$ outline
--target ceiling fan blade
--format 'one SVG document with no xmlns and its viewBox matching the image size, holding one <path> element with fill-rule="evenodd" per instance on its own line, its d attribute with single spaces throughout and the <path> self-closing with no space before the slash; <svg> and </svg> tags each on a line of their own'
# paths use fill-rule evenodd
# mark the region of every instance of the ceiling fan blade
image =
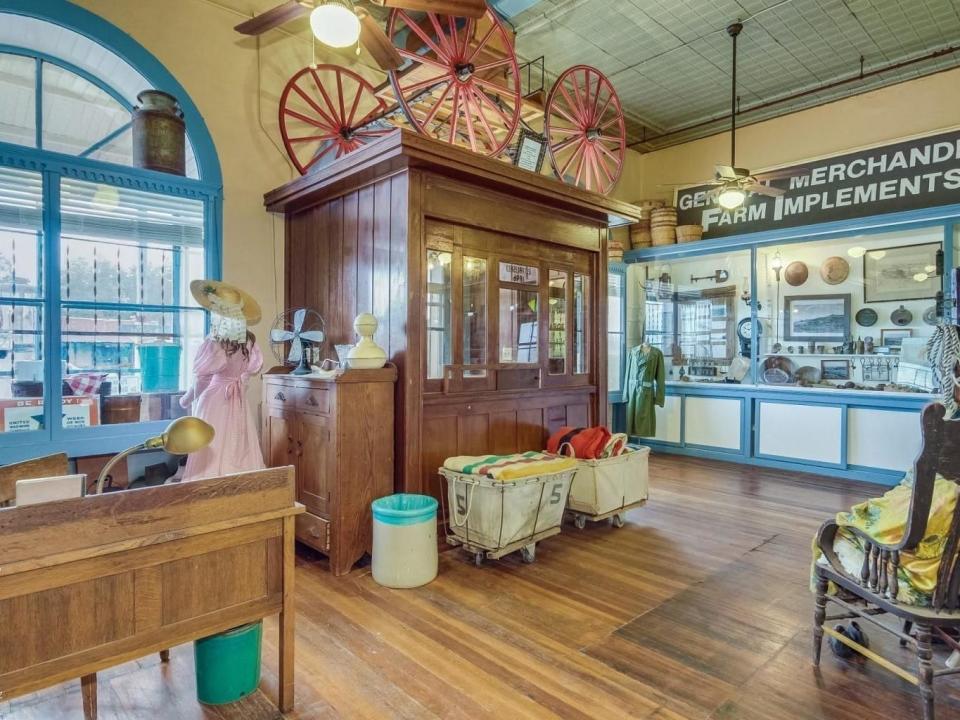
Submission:
<svg viewBox="0 0 960 720">
<path fill-rule="evenodd" d="M 725 165 L 715 165 L 715 171 L 718 177 L 723 180 L 733 180 L 737 179 L 736 168 Z"/>
<path fill-rule="evenodd" d="M 722 182 L 715 179 L 711 179 L 709 180 L 703 180 L 687 182 L 677 183 L 658 184 L 657 187 L 663 188 L 690 187 L 695 187 L 703 185 L 715 185 Z"/>
<path fill-rule="evenodd" d="M 287 1 L 234 27 L 237 32 L 248 35 L 258 35 L 282 25 L 290 21 L 311 13 L 312 7 L 307 3 L 303 3 L 298 0 L 287 0 Z"/>
<path fill-rule="evenodd" d="M 388 8 L 397 8 L 406 10 L 431 12 L 442 15 L 450 15 L 462 17 L 477 18 L 483 17 L 487 9 L 487 4 L 485 0 L 370 0 L 376 4 Z"/>
<path fill-rule="evenodd" d="M 362 27 L 360 41 L 363 47 L 382 70 L 386 71 L 399 69 L 403 62 L 401 57 L 375 18 L 368 12 L 358 7 L 356 11 Z"/>
<path fill-rule="evenodd" d="M 809 172 L 807 168 L 799 167 L 801 168 L 794 168 L 775 170 L 767 172 L 759 173 L 753 176 L 756 180 L 767 180 L 786 179 L 803 175 Z"/>
<path fill-rule="evenodd" d="M 785 194 L 787 190 L 771 186 L 758 183 L 748 183 L 743 186 L 744 190 L 751 193 L 771 197 L 778 197 Z"/>
<path fill-rule="evenodd" d="M 300 338 L 309 342 L 318 344 L 323 342 L 325 339 L 325 333 L 320 330 L 308 330 L 300 333 Z"/>
<path fill-rule="evenodd" d="M 270 334 L 271 342 L 278 343 L 287 342 L 291 340 L 295 337 L 294 333 L 290 331 L 279 329 L 273 329 Z"/>
</svg>

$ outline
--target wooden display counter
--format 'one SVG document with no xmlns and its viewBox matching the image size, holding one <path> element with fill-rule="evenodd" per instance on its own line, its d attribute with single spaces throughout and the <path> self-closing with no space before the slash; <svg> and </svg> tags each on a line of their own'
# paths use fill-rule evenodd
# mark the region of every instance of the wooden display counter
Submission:
<svg viewBox="0 0 960 720">
<path fill-rule="evenodd" d="M 542 449 L 549 431 L 557 426 L 606 423 L 607 240 L 609 227 L 637 221 L 640 209 L 431 139 L 400 130 L 265 195 L 267 209 L 286 215 L 286 308 L 314 308 L 324 317 L 329 345 L 355 343 L 352 324 L 357 313 L 372 312 L 380 322 L 375 338 L 397 367 L 395 442 L 397 491 L 439 493 L 436 469 L 450 455 Z"/>
<path fill-rule="evenodd" d="M 96 671 L 280 613 L 279 709 L 285 712 L 293 708 L 293 633 L 294 517 L 303 510 L 294 501 L 294 469 L 285 467 L 175 485 L 119 492 L 29 506 L 0 509 L 0 544 L 4 556 L 0 584 L 0 698 L 6 700 L 81 676 L 86 717 L 96 717 Z M 162 717 L 162 707 L 152 712 Z"/>
</svg>

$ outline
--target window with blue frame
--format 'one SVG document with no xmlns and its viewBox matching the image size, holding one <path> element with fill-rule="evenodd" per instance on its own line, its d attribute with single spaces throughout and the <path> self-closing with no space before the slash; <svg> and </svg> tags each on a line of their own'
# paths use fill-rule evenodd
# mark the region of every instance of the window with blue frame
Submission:
<svg viewBox="0 0 960 720">
<path fill-rule="evenodd" d="M 216 158 L 198 159 L 188 135 L 186 177 L 170 176 L 133 167 L 132 109 L 137 91 L 154 86 L 133 66 L 91 37 L 45 19 L 5 12 L 0 0 L 0 446 L 10 446 L 3 438 L 55 443 L 68 450 L 71 442 L 82 449 L 83 439 L 150 430 L 141 423 L 163 423 L 185 413 L 178 401 L 191 379 L 193 358 L 207 328 L 204 314 L 189 295 L 190 280 L 219 275 L 218 213 L 220 188 L 201 176 L 200 167 L 216 167 Z M 30 37 L 31 48 L 8 44 L 11 37 Z M 89 452 L 110 451 L 109 443 L 92 443 Z M 51 54 L 51 48 L 64 48 L 64 56 Z M 80 10 L 65 10 L 68 14 L 89 15 Z"/>
</svg>

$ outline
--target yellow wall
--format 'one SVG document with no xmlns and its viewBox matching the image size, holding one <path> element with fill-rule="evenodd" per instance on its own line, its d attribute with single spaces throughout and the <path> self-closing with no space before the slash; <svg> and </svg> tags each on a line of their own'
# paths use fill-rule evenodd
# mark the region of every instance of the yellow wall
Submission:
<svg viewBox="0 0 960 720">
<path fill-rule="evenodd" d="M 954 128 L 960 123 L 960 68 L 906 82 L 742 128 L 737 133 L 737 166 L 758 170 L 793 164 L 813 158 L 838 154 L 867 146 L 890 143 L 898 139 Z M 672 189 L 658 186 L 674 183 L 691 183 L 712 178 L 714 164 L 729 163 L 729 133 L 721 134 L 631 158 L 616 192 L 617 196 L 628 201 L 649 198 L 672 199 Z"/>
<path fill-rule="evenodd" d="M 232 28 L 245 17 L 231 10 L 231 6 L 249 13 L 270 4 L 246 0 L 74 0 L 78 4 L 119 27 L 154 54 L 183 85 L 202 114 L 214 140 L 222 168 L 224 182 L 223 279 L 241 285 L 257 298 L 263 308 L 263 321 L 254 329 L 263 346 L 269 328 L 282 305 L 283 223 L 263 209 L 263 193 L 298 176 L 283 152 L 277 125 L 278 98 L 289 76 L 310 62 L 310 44 L 303 36 L 295 38 L 274 30 L 263 37 L 259 70 L 256 40 L 238 35 Z M 275 363 L 269 348 L 264 347 L 267 367 Z"/>
</svg>

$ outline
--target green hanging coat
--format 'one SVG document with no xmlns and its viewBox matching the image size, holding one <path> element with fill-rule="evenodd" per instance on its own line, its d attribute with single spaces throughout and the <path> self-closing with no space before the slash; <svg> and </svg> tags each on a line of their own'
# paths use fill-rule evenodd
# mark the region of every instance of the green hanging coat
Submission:
<svg viewBox="0 0 960 720">
<path fill-rule="evenodd" d="M 642 437 L 653 437 L 656 433 L 655 404 L 663 408 L 665 401 L 665 366 L 662 352 L 655 347 L 650 347 L 648 352 L 644 353 L 640 345 L 631 350 L 628 357 L 625 384 L 625 396 L 627 400 L 626 421 L 626 432 L 630 435 Z"/>
</svg>

